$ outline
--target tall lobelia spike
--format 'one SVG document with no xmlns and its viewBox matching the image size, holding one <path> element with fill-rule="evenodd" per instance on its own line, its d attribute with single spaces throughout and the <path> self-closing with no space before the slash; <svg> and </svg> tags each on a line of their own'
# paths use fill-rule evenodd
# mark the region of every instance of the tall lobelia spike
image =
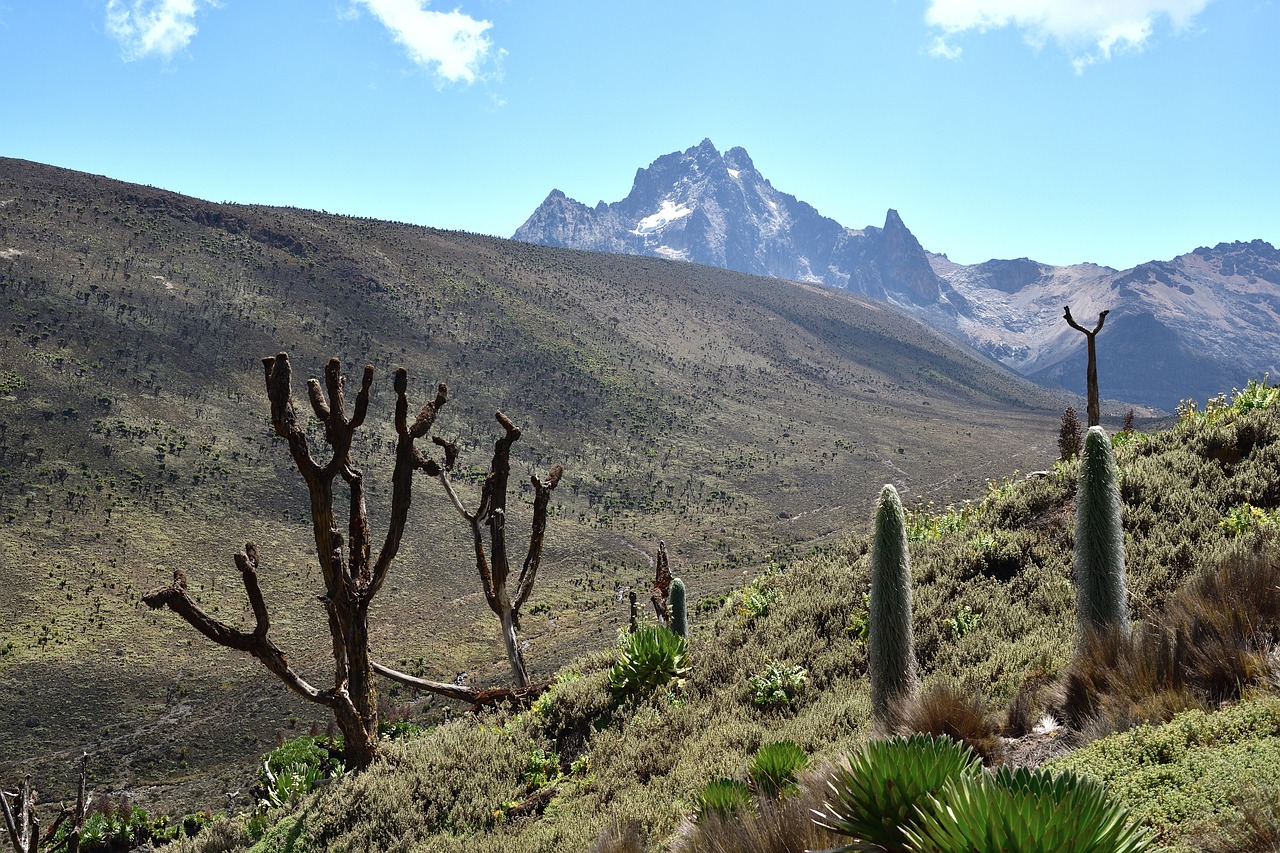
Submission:
<svg viewBox="0 0 1280 853">
<path fill-rule="evenodd" d="M 1086 433 L 1082 455 L 1076 506 L 1076 525 L 1074 565 L 1078 607 L 1077 620 L 1081 638 L 1092 632 L 1116 630 L 1123 634 L 1128 632 L 1122 504 L 1119 490 L 1117 470 L 1109 437 L 1101 426 L 1092 426 Z"/>
<path fill-rule="evenodd" d="M 917 676 L 911 616 L 911 593 L 909 553 L 904 511 L 896 489 L 887 484 L 882 490 L 877 507 L 871 554 L 871 573 L 869 643 L 869 669 L 873 718 L 878 727 L 885 732 L 893 731 L 902 702 L 914 695 L 917 685 Z"/>
<path fill-rule="evenodd" d="M 674 578 L 671 583 L 669 594 L 670 630 L 687 640 L 688 636 L 686 593 L 685 583 L 679 578 Z"/>
</svg>

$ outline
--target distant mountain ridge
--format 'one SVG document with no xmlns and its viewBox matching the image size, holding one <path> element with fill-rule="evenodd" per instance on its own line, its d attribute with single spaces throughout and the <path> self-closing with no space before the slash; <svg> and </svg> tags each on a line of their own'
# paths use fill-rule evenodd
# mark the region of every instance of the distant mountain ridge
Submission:
<svg viewBox="0 0 1280 853">
<path fill-rule="evenodd" d="M 855 291 L 896 304 L 997 361 L 1034 380 L 1083 392 L 1084 339 L 1062 322 L 1062 307 L 1070 303 L 1077 317 L 1087 318 L 1106 308 L 1111 312 L 1098 344 L 1104 396 L 1169 409 L 1188 396 L 1203 399 L 1277 369 L 1280 338 L 1280 252 L 1263 240 L 1203 247 L 1169 261 L 1153 261 L 1123 272 L 1089 263 L 1058 267 L 1023 258 L 962 265 L 924 249 L 894 209 L 888 210 L 883 227 L 847 228 L 791 195 L 777 190 L 756 168 L 748 153 L 738 146 L 720 154 L 708 138 L 697 146 L 665 155 L 637 171 L 630 194 L 620 201 L 591 208 L 554 189 L 513 236 L 514 240 L 595 251 L 656 256 Z"/>
<path fill-rule="evenodd" d="M 882 298 L 892 295 L 923 303 L 936 300 L 941 281 L 931 268 L 926 254 L 894 210 L 888 211 L 883 228 L 848 229 L 793 196 L 779 191 L 759 173 L 745 149 L 735 146 L 721 155 L 707 138 L 699 146 L 662 156 L 647 168 L 637 171 L 631 192 L 621 201 L 591 208 L 554 189 L 512 238 L 545 245 L 627 254 L 650 255 L 726 268 L 736 271 L 845 288 Z"/>
</svg>

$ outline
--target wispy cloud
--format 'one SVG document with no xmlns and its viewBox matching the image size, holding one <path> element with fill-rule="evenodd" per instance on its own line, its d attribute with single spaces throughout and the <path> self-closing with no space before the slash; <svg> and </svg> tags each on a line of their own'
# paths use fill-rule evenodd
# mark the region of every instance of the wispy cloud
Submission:
<svg viewBox="0 0 1280 853">
<path fill-rule="evenodd" d="M 150 56 L 171 57 L 177 52 L 186 48 L 196 33 L 195 17 L 200 8 L 217 4 L 212 0 L 108 0 L 106 7 L 106 31 L 120 43 L 125 59 L 130 61 Z"/>
<path fill-rule="evenodd" d="M 1210 0 L 930 0 L 925 20 L 931 25 L 942 30 L 929 52 L 933 55 L 954 60 L 960 51 L 948 40 L 971 29 L 979 32 L 1006 27 L 1016 27 L 1032 46 L 1039 48 L 1052 39 L 1068 52 L 1077 71 L 1124 50 L 1143 50 L 1160 18 L 1168 18 L 1175 30 L 1185 29 Z"/>
<path fill-rule="evenodd" d="M 487 32 L 492 26 L 491 22 L 470 17 L 457 9 L 446 13 L 428 10 L 429 0 L 352 0 L 355 4 L 366 8 L 390 31 L 396 42 L 404 47 L 412 61 L 432 71 L 445 81 L 471 83 L 481 76 L 486 63 L 499 58 L 503 51 L 496 50 Z"/>
</svg>

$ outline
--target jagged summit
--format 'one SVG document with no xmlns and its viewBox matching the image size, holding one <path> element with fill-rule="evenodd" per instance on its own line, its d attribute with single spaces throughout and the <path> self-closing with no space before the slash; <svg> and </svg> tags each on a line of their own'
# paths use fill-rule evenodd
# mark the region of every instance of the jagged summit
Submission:
<svg viewBox="0 0 1280 853">
<path fill-rule="evenodd" d="M 848 229 L 791 195 L 778 191 L 757 169 L 746 148 L 734 147 L 721 154 L 709 138 L 697 146 L 660 156 L 647 167 L 637 170 L 630 193 L 620 201 L 590 208 L 554 190 L 514 235 L 514 239 L 548 245 L 609 252 L 650 255 L 728 268 L 737 271 L 848 288 L 895 301 L 928 302 L 938 300 L 940 280 L 931 268 L 926 254 L 894 210 L 889 211 L 883 228 Z"/>
</svg>

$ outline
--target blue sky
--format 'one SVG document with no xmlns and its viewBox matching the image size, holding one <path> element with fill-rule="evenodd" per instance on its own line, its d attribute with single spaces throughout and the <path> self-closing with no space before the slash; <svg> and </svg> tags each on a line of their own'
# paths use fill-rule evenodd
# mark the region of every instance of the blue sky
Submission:
<svg viewBox="0 0 1280 853">
<path fill-rule="evenodd" d="M 589 204 L 623 198 L 638 167 L 709 137 L 721 150 L 743 145 L 771 183 L 848 226 L 878 225 L 893 206 L 926 247 L 966 263 L 1020 255 L 1059 265 L 1089 260 L 1121 268 L 1233 239 L 1280 242 L 1280 10 L 1275 0 L 693 0 L 635 3 L 509 0 L 0 0 L 0 153 L 224 201 L 282 204 L 509 236 L 553 187 Z"/>
</svg>

